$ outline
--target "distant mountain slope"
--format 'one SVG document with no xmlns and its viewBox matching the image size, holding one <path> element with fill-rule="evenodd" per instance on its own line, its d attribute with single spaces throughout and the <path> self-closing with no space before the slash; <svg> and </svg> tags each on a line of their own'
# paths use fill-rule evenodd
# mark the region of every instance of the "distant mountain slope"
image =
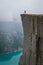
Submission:
<svg viewBox="0 0 43 65">
<path fill-rule="evenodd" d="M 0 53 L 8 52 L 17 50 L 23 47 L 23 31 L 21 23 L 17 22 L 0 22 Z"/>
</svg>

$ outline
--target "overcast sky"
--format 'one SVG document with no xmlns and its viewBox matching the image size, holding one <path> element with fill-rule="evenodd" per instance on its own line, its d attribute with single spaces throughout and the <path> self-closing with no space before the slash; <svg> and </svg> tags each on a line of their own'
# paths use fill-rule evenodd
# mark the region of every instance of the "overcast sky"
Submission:
<svg viewBox="0 0 43 65">
<path fill-rule="evenodd" d="M 14 20 L 19 21 L 20 19 L 20 14 L 24 12 L 25 9 L 27 12 L 28 13 L 43 13 L 43 0 L 0 0 L 0 21 L 13 21 Z"/>
</svg>

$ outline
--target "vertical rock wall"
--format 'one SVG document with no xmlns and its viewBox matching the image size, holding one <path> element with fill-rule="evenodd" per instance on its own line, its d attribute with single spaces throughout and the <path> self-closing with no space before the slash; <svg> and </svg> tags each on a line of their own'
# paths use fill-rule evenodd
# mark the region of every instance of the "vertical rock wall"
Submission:
<svg viewBox="0 0 43 65">
<path fill-rule="evenodd" d="M 22 14 L 21 17 L 23 25 L 24 33 L 24 41 L 23 54 L 21 58 L 20 59 L 19 65 L 41 65 L 39 64 L 43 65 L 43 16 L 35 15 Z M 40 38 L 40 39 L 39 40 L 39 38 Z"/>
</svg>

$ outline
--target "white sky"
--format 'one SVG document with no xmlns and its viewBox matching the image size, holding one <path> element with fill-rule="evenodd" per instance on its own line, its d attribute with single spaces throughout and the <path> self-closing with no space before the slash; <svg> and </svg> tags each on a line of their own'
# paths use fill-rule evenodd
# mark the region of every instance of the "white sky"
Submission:
<svg viewBox="0 0 43 65">
<path fill-rule="evenodd" d="M 13 21 L 13 19 L 18 21 L 19 19 L 20 21 L 20 14 L 24 12 L 25 9 L 27 12 L 28 13 L 43 13 L 43 0 L 0 0 L 0 21 Z"/>
</svg>

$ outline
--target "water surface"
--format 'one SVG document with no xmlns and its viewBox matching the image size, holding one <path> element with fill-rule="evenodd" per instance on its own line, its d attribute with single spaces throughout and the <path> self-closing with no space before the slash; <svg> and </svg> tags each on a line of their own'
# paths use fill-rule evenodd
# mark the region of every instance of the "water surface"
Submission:
<svg viewBox="0 0 43 65">
<path fill-rule="evenodd" d="M 18 51 L 16 52 L 12 52 L 5 54 L 0 54 L 0 65 L 18 65 L 20 58 L 21 54 L 22 56 L 22 51 Z"/>
</svg>

